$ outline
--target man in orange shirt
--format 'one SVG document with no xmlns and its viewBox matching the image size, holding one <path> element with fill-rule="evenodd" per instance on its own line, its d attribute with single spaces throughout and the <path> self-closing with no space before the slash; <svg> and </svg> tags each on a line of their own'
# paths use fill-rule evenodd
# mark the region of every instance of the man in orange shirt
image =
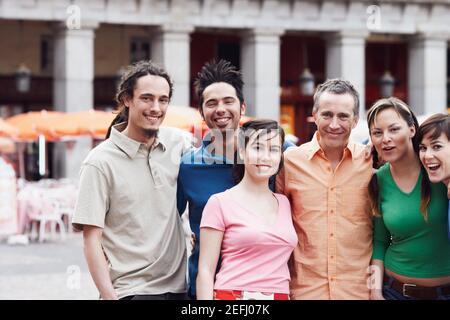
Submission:
<svg viewBox="0 0 450 320">
<path fill-rule="evenodd" d="M 365 146 L 348 141 L 351 131 L 358 122 L 359 95 L 350 82 L 339 79 L 333 79 L 319 85 L 314 96 L 313 116 L 318 129 L 311 141 L 296 148 L 290 148 L 285 153 L 284 167 L 277 179 L 277 192 L 283 193 L 290 199 L 294 224 L 298 237 L 298 244 L 290 261 L 291 283 L 291 299 L 369 299 L 368 270 L 372 253 L 372 221 L 368 201 L 368 186 L 372 173 L 371 159 L 365 155 Z"/>
</svg>

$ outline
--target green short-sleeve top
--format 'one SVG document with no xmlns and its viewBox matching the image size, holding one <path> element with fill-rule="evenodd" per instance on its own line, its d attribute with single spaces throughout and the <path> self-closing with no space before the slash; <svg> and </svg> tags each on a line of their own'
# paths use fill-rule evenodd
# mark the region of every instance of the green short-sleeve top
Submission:
<svg viewBox="0 0 450 320">
<path fill-rule="evenodd" d="M 428 209 L 428 221 L 426 221 L 420 211 L 422 173 L 420 173 L 418 180 L 413 190 L 408 194 L 399 189 L 392 176 L 389 164 L 385 164 L 377 171 L 377 177 L 379 188 L 379 205 L 381 217 L 374 217 L 374 237 L 373 258 L 384 261 L 385 268 L 404 276 L 419 278 L 429 278 L 450 276 L 450 242 L 447 236 L 447 216 L 448 208 L 447 191 L 443 183 L 431 184 L 431 199 Z"/>
</svg>

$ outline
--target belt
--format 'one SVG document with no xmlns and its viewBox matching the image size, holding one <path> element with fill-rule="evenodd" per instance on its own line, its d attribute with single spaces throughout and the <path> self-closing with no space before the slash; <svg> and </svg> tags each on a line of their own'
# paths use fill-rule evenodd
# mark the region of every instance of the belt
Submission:
<svg viewBox="0 0 450 320">
<path fill-rule="evenodd" d="M 214 299 L 217 300 L 289 300 L 289 295 L 281 293 L 268 293 L 254 292 L 234 290 L 214 290 Z"/>
<path fill-rule="evenodd" d="M 399 293 L 408 298 L 420 299 L 425 300 L 433 300 L 437 299 L 440 295 L 450 295 L 450 284 L 440 286 L 430 287 L 426 287 L 408 283 L 404 283 L 399 281 L 392 277 L 385 275 L 385 284 Z"/>
</svg>

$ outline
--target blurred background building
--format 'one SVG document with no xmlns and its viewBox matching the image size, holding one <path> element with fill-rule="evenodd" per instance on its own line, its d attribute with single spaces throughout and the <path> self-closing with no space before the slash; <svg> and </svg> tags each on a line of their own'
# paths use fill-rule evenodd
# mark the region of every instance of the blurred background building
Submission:
<svg viewBox="0 0 450 320">
<path fill-rule="evenodd" d="M 225 58 L 243 70 L 249 115 L 281 120 L 287 132 L 300 137 L 300 143 L 308 141 L 316 128 L 310 119 L 314 87 L 328 78 L 342 77 L 351 81 L 361 94 L 361 115 L 379 97 L 393 95 L 408 102 L 418 114 L 444 112 L 450 105 L 448 96 L 450 71 L 448 42 L 450 38 L 450 0 L 372 0 L 103 0 L 0 0 L 0 36 L 2 43 L 0 54 L 0 116 L 4 118 L 23 112 L 41 110 L 78 111 L 92 109 L 111 110 L 115 108 L 114 96 L 118 79 L 125 65 L 143 59 L 151 59 L 165 66 L 174 79 L 175 87 L 172 105 L 197 107 L 197 101 L 193 89 L 193 82 L 202 65 L 213 58 Z M 76 177 L 82 160 L 92 146 L 88 139 L 78 139 L 75 145 L 48 143 L 49 177 Z M 32 173 L 36 165 L 36 144 L 28 144 L 27 171 Z"/>
</svg>

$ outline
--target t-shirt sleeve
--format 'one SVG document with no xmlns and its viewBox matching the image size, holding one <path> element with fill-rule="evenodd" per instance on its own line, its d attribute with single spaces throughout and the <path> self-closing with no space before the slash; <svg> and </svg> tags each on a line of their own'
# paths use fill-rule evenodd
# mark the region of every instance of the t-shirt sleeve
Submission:
<svg viewBox="0 0 450 320">
<path fill-rule="evenodd" d="M 108 184 L 105 175 L 95 166 L 88 164 L 84 164 L 81 169 L 78 195 L 74 215 L 72 219 L 72 224 L 75 229 L 82 230 L 84 225 L 91 225 L 104 228 L 105 216 L 109 209 L 109 205 Z"/>
<path fill-rule="evenodd" d="M 373 224 L 374 228 L 373 237 L 373 252 L 372 259 L 380 260 L 384 261 L 385 253 L 390 244 L 390 240 L 391 236 L 388 230 L 385 225 L 382 217 L 374 217 Z"/>
<path fill-rule="evenodd" d="M 222 231 L 225 231 L 225 227 L 226 227 L 223 214 L 222 208 L 219 199 L 214 195 L 210 197 L 210 198 L 204 208 L 201 221 L 200 228 L 208 227 Z"/>
</svg>

